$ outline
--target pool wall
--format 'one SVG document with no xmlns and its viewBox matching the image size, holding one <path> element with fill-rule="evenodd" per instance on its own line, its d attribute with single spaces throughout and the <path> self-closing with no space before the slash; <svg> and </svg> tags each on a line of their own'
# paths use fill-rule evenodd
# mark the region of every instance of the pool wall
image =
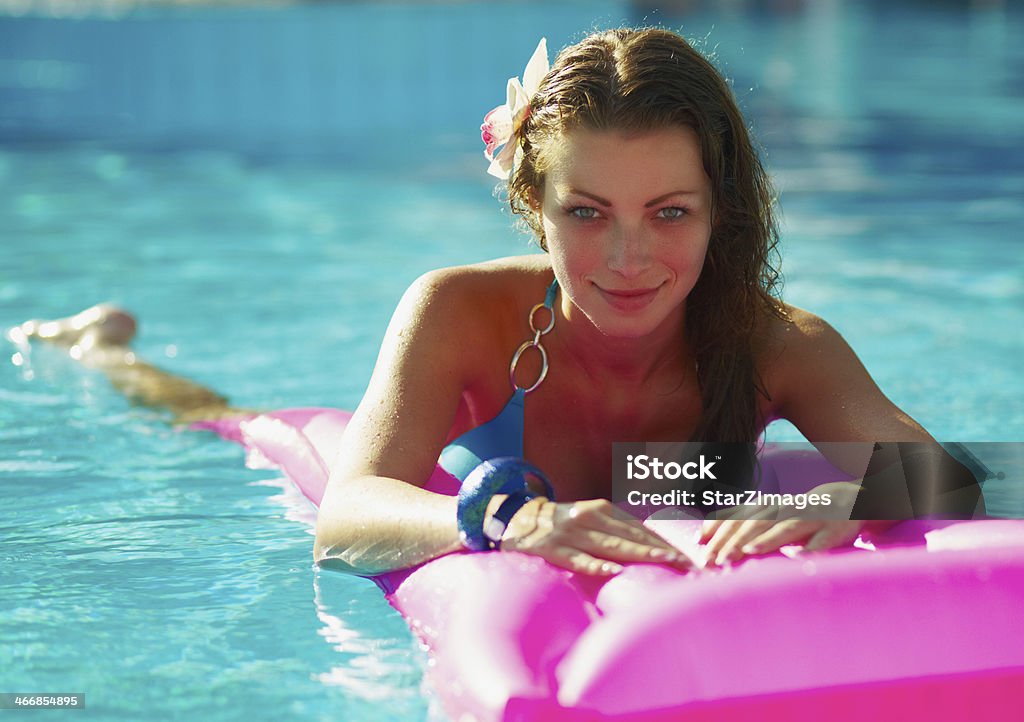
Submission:
<svg viewBox="0 0 1024 722">
<path fill-rule="evenodd" d="M 330 144 L 368 133 L 395 135 L 395 145 L 417 144 L 416 131 L 432 134 L 478 126 L 484 112 L 504 101 L 505 88 L 493 78 L 519 75 L 542 33 L 547 35 L 552 53 L 594 25 L 620 24 L 627 17 L 628 2 L 553 3 L 544 9 L 544 27 L 535 24 L 538 8 L 524 12 L 531 3 L 461 3 L 457 14 L 438 4 L 369 3 L 309 4 L 260 7 L 140 8 L 119 18 L 0 17 L 0 141 L 91 139 L 245 147 Z"/>
</svg>

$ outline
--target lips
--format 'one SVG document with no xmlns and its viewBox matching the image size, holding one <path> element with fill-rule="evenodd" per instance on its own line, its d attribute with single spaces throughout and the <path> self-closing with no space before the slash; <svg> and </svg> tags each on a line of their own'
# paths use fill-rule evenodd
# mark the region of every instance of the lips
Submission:
<svg viewBox="0 0 1024 722">
<path fill-rule="evenodd" d="M 599 293 L 609 305 L 620 311 L 631 312 L 642 310 L 652 302 L 660 289 L 660 285 L 652 288 L 616 289 L 606 289 L 595 285 Z"/>
</svg>

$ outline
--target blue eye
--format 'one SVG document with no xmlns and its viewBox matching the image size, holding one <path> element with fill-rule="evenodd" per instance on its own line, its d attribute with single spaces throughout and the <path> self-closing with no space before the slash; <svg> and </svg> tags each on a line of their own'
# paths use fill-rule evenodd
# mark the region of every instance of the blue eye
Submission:
<svg viewBox="0 0 1024 722">
<path fill-rule="evenodd" d="M 576 217 L 581 220 L 593 220 L 598 218 L 599 214 L 596 208 L 588 206 L 579 206 L 568 209 L 568 214 Z"/>
<path fill-rule="evenodd" d="M 667 220 L 678 220 L 685 216 L 688 212 L 685 208 L 679 207 L 667 207 L 660 210 L 659 213 L 660 217 Z"/>
</svg>

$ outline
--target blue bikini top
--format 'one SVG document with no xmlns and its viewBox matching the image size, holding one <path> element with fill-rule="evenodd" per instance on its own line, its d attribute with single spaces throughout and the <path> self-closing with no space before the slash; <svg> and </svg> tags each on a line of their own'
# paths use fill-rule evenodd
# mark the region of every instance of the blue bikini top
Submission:
<svg viewBox="0 0 1024 722">
<path fill-rule="evenodd" d="M 547 371 L 547 353 L 540 344 L 540 337 L 552 329 L 554 321 L 554 303 L 558 288 L 557 279 L 548 287 L 543 304 L 538 304 L 531 310 L 530 325 L 535 334 L 533 339 L 523 342 L 513 356 L 510 369 L 510 378 L 513 389 L 512 397 L 493 419 L 459 436 L 444 448 L 439 458 L 439 465 L 459 480 L 464 481 L 471 471 L 485 460 L 505 456 L 524 457 L 524 446 L 525 396 L 539 386 Z M 519 386 L 515 379 L 515 367 L 522 353 L 530 347 L 536 348 L 541 352 L 543 365 L 540 376 L 532 386 L 525 388 Z M 539 328 L 534 325 L 534 315 L 541 309 L 547 309 L 551 320 L 545 328 Z"/>
</svg>

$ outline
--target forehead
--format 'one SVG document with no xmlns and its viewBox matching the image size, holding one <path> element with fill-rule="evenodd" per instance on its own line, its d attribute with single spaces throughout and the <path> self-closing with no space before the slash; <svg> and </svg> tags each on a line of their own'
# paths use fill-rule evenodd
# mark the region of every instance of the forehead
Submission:
<svg viewBox="0 0 1024 722">
<path fill-rule="evenodd" d="M 617 130 L 603 131 L 579 128 L 564 133 L 552 140 L 544 150 L 545 185 L 557 191 L 582 187 L 592 191 L 595 184 L 622 188 L 637 187 L 648 189 L 662 186 L 697 191 L 709 188 L 710 182 L 704 170 L 699 138 L 694 130 L 685 126 L 673 126 L 655 130 L 625 133 Z"/>
</svg>

